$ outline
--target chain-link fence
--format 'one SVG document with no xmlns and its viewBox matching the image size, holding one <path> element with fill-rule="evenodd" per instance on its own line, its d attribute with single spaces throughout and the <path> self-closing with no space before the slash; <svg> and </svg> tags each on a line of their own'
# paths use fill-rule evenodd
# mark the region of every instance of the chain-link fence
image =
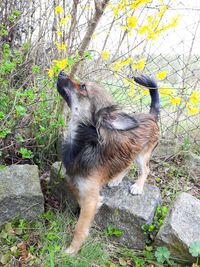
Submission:
<svg viewBox="0 0 200 267">
<path fill-rule="evenodd" d="M 34 86 L 37 82 L 31 73 L 32 65 L 39 65 L 44 72 L 51 67 L 53 59 L 60 60 L 67 58 L 70 67 L 74 62 L 79 64 L 76 74 L 78 78 L 86 80 L 93 80 L 101 83 L 111 91 L 115 99 L 127 110 L 133 112 L 148 112 L 150 100 L 147 89 L 138 87 L 133 81 L 132 76 L 144 74 L 155 76 L 158 81 L 161 99 L 160 127 L 163 138 L 172 139 L 184 145 L 189 146 L 199 151 L 200 137 L 200 90 L 199 77 L 200 69 L 199 62 L 200 54 L 199 50 L 200 34 L 200 2 L 196 0 L 187 1 L 169 0 L 141 0 L 99 1 L 77 0 L 71 1 L 65 0 L 39 1 L 3 0 L 0 5 L 0 19 L 1 45 L 8 42 L 13 50 L 18 49 L 25 52 L 25 58 L 22 64 L 17 66 L 17 72 L 9 76 L 14 79 L 14 83 L 19 82 L 19 87 L 28 87 L 31 81 Z M 103 9 L 106 2 L 108 7 Z M 20 16 L 16 11 L 20 10 Z"/>
<path fill-rule="evenodd" d="M 200 36 L 200 3 L 197 1 L 176 1 L 175 5 L 168 8 L 168 12 L 173 16 L 178 13 L 180 16 L 180 21 L 177 27 L 165 33 L 157 40 L 143 42 L 136 38 L 128 43 L 124 44 L 125 53 L 121 52 L 124 58 L 131 57 L 144 58 L 146 62 L 145 67 L 141 70 L 132 70 L 131 66 L 127 66 L 118 72 L 118 75 L 108 66 L 99 67 L 96 73 L 93 68 L 87 78 L 90 79 L 95 79 L 101 82 L 112 91 L 116 100 L 120 102 L 124 108 L 128 108 L 134 112 L 143 111 L 147 112 L 149 104 L 149 96 L 147 92 L 135 85 L 131 79 L 126 80 L 126 78 L 143 73 L 157 77 L 160 90 L 161 104 L 160 125 L 162 136 L 167 139 L 171 139 L 185 146 L 189 146 L 199 151 L 200 139 L 200 115 L 199 111 L 200 105 L 200 82 L 199 78 L 200 68 L 199 62 L 200 56 L 199 48 Z M 151 8 L 147 7 L 141 12 L 147 16 L 153 9 L 160 8 L 152 5 Z M 118 45 L 113 41 L 113 46 Z M 162 75 L 165 77 L 162 81 Z M 139 54 L 140 50 L 142 54 Z"/>
</svg>

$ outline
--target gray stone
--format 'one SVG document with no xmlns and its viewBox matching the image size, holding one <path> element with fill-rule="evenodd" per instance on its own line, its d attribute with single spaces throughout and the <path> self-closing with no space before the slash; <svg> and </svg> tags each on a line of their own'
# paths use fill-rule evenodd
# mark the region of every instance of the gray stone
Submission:
<svg viewBox="0 0 200 267">
<path fill-rule="evenodd" d="M 101 194 L 103 197 L 103 204 L 99 210 L 95 217 L 95 222 L 100 228 L 105 229 L 109 226 L 116 227 L 123 231 L 123 235 L 119 237 L 110 237 L 111 239 L 129 246 L 130 247 L 139 249 L 143 249 L 145 245 L 146 236 L 145 236 L 141 227 L 147 223 L 151 223 L 153 219 L 156 208 L 161 202 L 160 190 L 157 187 L 146 184 L 142 195 L 138 196 L 130 195 L 129 188 L 133 181 L 125 177 L 122 183 L 118 186 L 114 188 L 109 188 L 106 186 L 102 189 Z M 73 196 L 68 189 L 66 181 L 67 177 L 64 170 L 61 166 L 61 162 L 57 162 L 52 165 L 50 181 L 52 192 L 61 200 L 65 202 L 70 210 L 74 212 L 77 211 L 78 205 Z"/>
<path fill-rule="evenodd" d="M 181 145 L 173 140 L 161 139 L 158 144 L 154 151 L 153 150 L 152 158 L 156 160 L 157 159 L 163 158 L 167 158 L 176 154 L 181 151 Z"/>
<path fill-rule="evenodd" d="M 109 226 L 115 227 L 123 231 L 122 235 L 118 237 L 111 237 L 111 239 L 120 243 L 126 245 L 131 248 L 142 249 L 145 247 L 146 236 L 141 228 L 145 224 L 151 224 L 154 216 L 155 211 L 157 207 L 161 202 L 161 198 L 159 189 L 154 186 L 146 184 L 142 195 L 134 196 L 130 193 L 130 186 L 134 183 L 129 177 L 125 177 L 120 185 L 112 188 L 104 187 L 101 194 L 104 198 L 102 207 L 100 209 L 95 218 L 96 223 L 103 229 Z"/>
<path fill-rule="evenodd" d="M 181 193 L 176 200 L 173 206 L 165 219 L 163 224 L 158 233 L 155 244 L 159 246 L 166 246 L 176 258 L 178 258 L 182 261 L 192 262 L 192 257 L 189 252 L 189 245 L 195 241 L 200 240 L 200 200 L 186 193 Z"/>
<path fill-rule="evenodd" d="M 44 211 L 44 202 L 43 195 L 41 191 L 38 172 L 38 167 L 33 165 L 12 165 L 5 168 L 0 171 L 0 225 L 1 225 L 14 218 L 17 217 L 28 219 L 33 219 Z"/>
<path fill-rule="evenodd" d="M 200 178 L 200 156 L 197 155 L 190 152 L 186 157 L 184 164 L 185 164 L 186 168 L 187 168 L 189 173 L 197 179 L 199 180 Z"/>
</svg>

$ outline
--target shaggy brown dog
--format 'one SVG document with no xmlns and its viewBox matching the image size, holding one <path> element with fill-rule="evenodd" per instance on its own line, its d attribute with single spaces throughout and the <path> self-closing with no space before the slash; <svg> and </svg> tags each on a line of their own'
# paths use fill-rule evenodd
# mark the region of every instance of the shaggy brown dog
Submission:
<svg viewBox="0 0 200 267">
<path fill-rule="evenodd" d="M 150 114 L 137 114 L 131 115 L 123 112 L 121 108 L 113 102 L 111 95 L 104 89 L 93 82 L 79 83 L 71 79 L 62 72 L 59 73 L 57 84 L 57 88 L 59 92 L 66 101 L 71 110 L 71 118 L 69 126 L 68 137 L 63 146 L 63 161 L 68 177 L 68 184 L 76 197 L 81 209 L 73 240 L 66 252 L 72 254 L 77 253 L 89 232 L 90 225 L 98 208 L 101 204 L 100 190 L 103 185 L 116 186 L 120 183 L 134 160 L 136 160 L 139 167 L 139 176 L 135 184 L 130 187 L 130 193 L 134 195 L 142 193 L 144 184 L 149 172 L 149 164 L 151 153 L 157 144 L 159 136 L 159 130 L 157 124 L 157 118 L 159 111 L 159 96 L 156 81 L 146 76 L 133 78 L 140 85 L 148 87 L 151 97 L 151 105 Z"/>
</svg>

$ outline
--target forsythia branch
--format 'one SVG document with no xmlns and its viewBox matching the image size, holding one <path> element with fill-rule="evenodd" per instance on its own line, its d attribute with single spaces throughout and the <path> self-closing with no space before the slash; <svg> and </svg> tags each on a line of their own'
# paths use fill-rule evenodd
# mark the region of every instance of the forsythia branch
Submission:
<svg viewBox="0 0 200 267">
<path fill-rule="evenodd" d="M 90 21 L 89 20 L 89 25 L 85 35 L 83 39 L 78 52 L 80 57 L 81 57 L 84 55 L 84 51 L 85 51 L 89 44 L 93 34 L 97 26 L 99 21 L 103 14 L 107 4 L 109 3 L 109 0 L 104 0 L 100 2 L 95 0 L 95 11 L 94 15 Z M 71 70 L 70 77 L 73 77 L 77 70 L 80 63 L 80 60 L 73 65 L 73 66 Z"/>
</svg>

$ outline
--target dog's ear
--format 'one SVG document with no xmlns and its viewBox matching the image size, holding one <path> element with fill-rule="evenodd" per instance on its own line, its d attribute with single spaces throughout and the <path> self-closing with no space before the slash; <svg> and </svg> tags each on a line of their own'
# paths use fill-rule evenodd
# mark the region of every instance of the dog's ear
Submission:
<svg viewBox="0 0 200 267">
<path fill-rule="evenodd" d="M 103 120 L 103 126 L 107 128 L 107 129 L 114 130 L 126 131 L 138 127 L 138 121 L 133 117 L 123 112 L 119 112 L 121 113 L 108 114 Z"/>
<path fill-rule="evenodd" d="M 114 130 L 125 131 L 133 129 L 139 126 L 139 122 L 133 117 L 135 116 L 130 116 L 130 115 L 124 112 L 122 112 L 118 106 L 112 105 L 114 106 L 111 106 L 103 108 L 96 113 L 94 121 L 97 123 L 95 123 L 97 127 L 98 128 L 102 128 L 110 130 Z"/>
</svg>

